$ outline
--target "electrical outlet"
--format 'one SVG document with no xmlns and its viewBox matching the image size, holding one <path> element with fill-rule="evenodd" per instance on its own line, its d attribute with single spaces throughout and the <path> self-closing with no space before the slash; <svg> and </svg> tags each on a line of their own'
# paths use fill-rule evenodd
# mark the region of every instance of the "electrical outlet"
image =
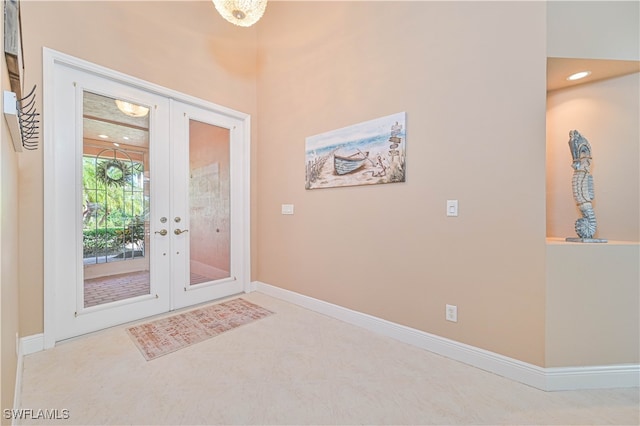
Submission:
<svg viewBox="0 0 640 426">
<path fill-rule="evenodd" d="M 446 307 L 446 320 L 449 321 L 453 322 L 457 322 L 457 306 L 455 305 L 451 305 L 447 304 Z"/>
</svg>

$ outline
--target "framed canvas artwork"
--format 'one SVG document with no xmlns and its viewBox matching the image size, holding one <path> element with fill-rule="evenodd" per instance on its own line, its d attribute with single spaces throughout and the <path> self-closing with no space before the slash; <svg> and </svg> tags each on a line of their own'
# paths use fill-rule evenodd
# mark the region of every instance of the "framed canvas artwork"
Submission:
<svg viewBox="0 0 640 426">
<path fill-rule="evenodd" d="M 306 160 L 306 189 L 310 189 L 405 182 L 406 112 L 401 112 L 306 138 L 305 154 Z"/>
</svg>

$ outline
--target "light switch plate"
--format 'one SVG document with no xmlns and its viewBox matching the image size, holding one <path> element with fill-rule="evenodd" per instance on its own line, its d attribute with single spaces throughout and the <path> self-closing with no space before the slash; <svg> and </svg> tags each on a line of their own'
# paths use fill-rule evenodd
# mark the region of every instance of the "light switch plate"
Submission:
<svg viewBox="0 0 640 426">
<path fill-rule="evenodd" d="M 294 205 L 292 204 L 282 204 L 281 211 L 282 214 L 285 215 L 293 215 L 294 213 Z"/>
<path fill-rule="evenodd" d="M 453 217 L 458 216 L 458 200 L 447 200 L 447 216 L 451 216 Z"/>
</svg>

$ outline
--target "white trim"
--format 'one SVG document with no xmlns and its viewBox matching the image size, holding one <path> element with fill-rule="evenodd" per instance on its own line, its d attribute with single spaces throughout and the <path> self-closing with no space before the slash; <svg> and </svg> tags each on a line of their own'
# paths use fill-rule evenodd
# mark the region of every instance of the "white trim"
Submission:
<svg viewBox="0 0 640 426">
<path fill-rule="evenodd" d="M 32 336 L 26 336 L 20 339 L 20 349 L 23 355 L 27 355 L 41 351 L 45 349 L 44 342 L 44 334 L 40 333 L 41 334 L 30 335 Z"/>
<path fill-rule="evenodd" d="M 634 364 L 623 364 L 621 365 L 589 366 L 587 367 L 571 367 L 549 368 L 545 369 L 546 377 L 546 390 L 552 391 L 567 390 L 592 389 L 625 388 L 640 387 L 640 365 Z"/>
<path fill-rule="evenodd" d="M 54 194 L 54 180 L 50 178 L 55 175 L 55 161 L 54 150 L 49 146 L 54 137 L 53 114 L 49 114 L 54 108 L 54 65 L 56 57 L 52 51 L 44 49 L 43 54 L 43 110 L 42 114 L 43 120 L 43 174 L 44 178 L 43 191 L 43 253 L 54 253 L 56 237 L 55 222 L 56 204 Z M 43 309 L 44 329 L 44 348 L 52 348 L 55 344 L 55 286 L 50 277 L 57 277 L 56 262 L 46 254 L 43 259 L 44 267 L 44 305 Z"/>
<path fill-rule="evenodd" d="M 21 405 L 21 399 L 23 368 L 23 352 L 21 339 L 18 339 L 16 332 L 17 348 L 16 347 L 17 355 L 17 360 L 16 373 L 14 395 L 13 406 L 14 410 L 20 409 Z M 12 415 L 12 420 L 11 424 L 16 426 L 17 422 L 17 418 Z"/>
<path fill-rule="evenodd" d="M 247 114 L 244 118 L 241 137 L 244 142 L 242 145 L 243 149 L 242 153 L 244 160 L 243 164 L 244 170 L 242 171 L 243 193 L 243 198 L 242 202 L 243 208 L 242 212 L 243 216 L 243 226 L 241 239 L 243 239 L 242 267 L 245 293 L 252 291 L 251 272 L 251 179 L 251 145 L 250 141 L 251 129 L 251 116 Z"/>
<path fill-rule="evenodd" d="M 254 292 L 258 290 L 258 283 L 257 281 L 253 281 L 251 282 L 250 282 L 245 291 L 245 293 L 249 293 Z"/>
<path fill-rule="evenodd" d="M 599 389 L 629 387 L 638 387 L 640 383 L 640 364 L 621 365 L 578 367 L 544 368 L 472 346 L 395 323 L 271 285 L 257 281 L 252 283 L 252 287 L 262 293 L 303 307 L 314 311 L 421 348 L 539 389 L 550 391 L 585 389 Z"/>
<path fill-rule="evenodd" d="M 20 338 L 19 339 L 16 332 L 16 345 L 17 359 L 16 374 L 14 394 L 14 403 L 13 407 L 15 411 L 21 408 L 22 376 L 23 378 L 23 360 L 24 356 L 44 350 L 44 334 L 37 334 Z M 12 419 L 12 425 L 16 425 L 18 419 L 14 417 Z"/>
</svg>

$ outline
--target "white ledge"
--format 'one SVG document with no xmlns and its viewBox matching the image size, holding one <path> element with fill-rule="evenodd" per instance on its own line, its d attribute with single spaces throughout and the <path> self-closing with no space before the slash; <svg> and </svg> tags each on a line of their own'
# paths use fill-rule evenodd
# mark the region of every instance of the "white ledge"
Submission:
<svg viewBox="0 0 640 426">
<path fill-rule="evenodd" d="M 565 238 L 557 237 L 546 237 L 546 245 L 568 245 L 575 246 L 595 246 L 626 245 L 635 246 L 640 245 L 640 242 L 634 241 L 613 240 L 609 240 L 605 243 L 592 243 L 572 242 L 566 241 Z"/>
</svg>

